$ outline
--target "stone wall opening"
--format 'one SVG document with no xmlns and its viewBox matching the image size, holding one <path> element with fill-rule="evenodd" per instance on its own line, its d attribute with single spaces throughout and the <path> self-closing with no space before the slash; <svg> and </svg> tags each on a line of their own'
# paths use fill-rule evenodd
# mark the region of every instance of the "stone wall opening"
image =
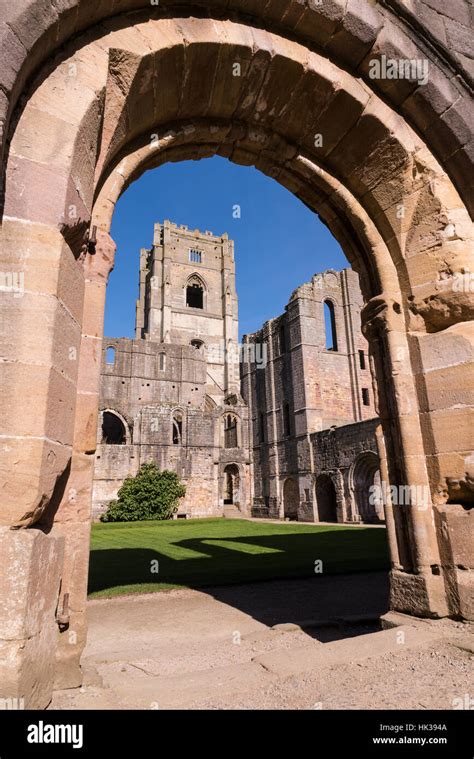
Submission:
<svg viewBox="0 0 474 759">
<path fill-rule="evenodd" d="M 200 309 L 204 309 L 204 290 L 203 286 L 200 281 L 196 278 L 192 279 L 194 280 L 188 282 L 186 289 L 186 306 L 190 308 Z"/>
<path fill-rule="evenodd" d="M 330 476 L 326 475 L 322 475 L 317 478 L 316 485 L 316 499 L 319 521 L 324 522 L 337 522 L 337 500 L 335 486 Z"/>
<path fill-rule="evenodd" d="M 115 413 L 111 411 L 104 411 L 102 414 L 102 443 L 109 445 L 124 445 L 127 441 L 127 434 L 125 424 L 121 418 Z"/>
<path fill-rule="evenodd" d="M 338 347 L 336 323 L 334 306 L 333 302 L 329 300 L 325 300 L 324 305 L 325 330 L 326 334 L 326 349 L 330 351 L 337 351 Z"/>
<path fill-rule="evenodd" d="M 228 10 L 209 0 L 205 19 L 199 11 L 199 3 L 177 10 L 165 1 L 157 7 L 131 0 L 119 4 L 70 2 L 43 14 L 38 0 L 8 6 L 6 19 L 14 39 L 4 69 L 2 168 L 1 268 L 26 285 L 1 293 L 6 322 L 17 325 L 16 334 L 5 336 L 2 412 L 5 440 L 1 529 L 7 548 L 1 583 L 16 623 L 2 632 L 9 648 L 6 696 L 26 696 L 26 707 L 46 706 L 53 688 L 81 684 L 80 658 L 86 637 L 85 611 L 92 472 L 98 417 L 98 386 L 105 290 L 115 251 L 109 228 L 116 203 L 124 189 L 146 170 L 165 162 L 220 155 L 263 171 L 288 188 L 326 222 L 359 275 L 364 299 L 363 330 L 368 342 L 383 436 L 378 436 L 382 481 L 416 494 L 407 507 L 388 501 L 385 506 L 391 557 L 391 608 L 423 616 L 472 618 L 472 559 L 466 559 L 461 535 L 468 533 L 473 504 L 471 443 L 472 413 L 468 379 L 472 370 L 473 319 L 472 290 L 464 285 L 473 243 L 471 161 L 472 102 L 464 61 L 419 20 L 412 25 L 409 11 L 397 14 L 398 2 L 376 7 L 369 0 L 342 6 L 336 20 L 326 3 L 234 0 Z M 51 531 L 40 535 L 48 576 L 41 618 L 26 646 L 26 624 L 30 611 L 28 589 L 37 583 L 34 552 L 22 555 L 23 592 L 9 591 L 20 548 L 47 510 L 63 477 L 67 480 Z M 391 56 L 432 58 L 430 83 L 369 77 L 370 63 L 389 49 Z M 56 629 L 55 608 L 63 608 L 65 594 L 69 594 L 69 632 Z"/>
<path fill-rule="evenodd" d="M 293 478 L 290 477 L 285 480 L 283 487 L 283 495 L 284 517 L 285 519 L 293 521 L 298 519 L 298 509 L 300 502 L 300 498 L 298 482 Z"/>
<path fill-rule="evenodd" d="M 381 482 L 380 465 L 378 457 L 370 451 L 359 455 L 353 466 L 350 476 L 352 480 L 352 485 L 357 511 L 362 521 L 369 523 L 379 523 L 384 521 L 384 513 Z"/>
<path fill-rule="evenodd" d="M 224 505 L 238 505 L 240 502 L 240 478 L 239 469 L 236 464 L 229 464 L 224 469 Z"/>
<path fill-rule="evenodd" d="M 233 414 L 226 414 L 224 418 L 224 447 L 230 449 L 238 447 L 238 418 Z"/>
</svg>

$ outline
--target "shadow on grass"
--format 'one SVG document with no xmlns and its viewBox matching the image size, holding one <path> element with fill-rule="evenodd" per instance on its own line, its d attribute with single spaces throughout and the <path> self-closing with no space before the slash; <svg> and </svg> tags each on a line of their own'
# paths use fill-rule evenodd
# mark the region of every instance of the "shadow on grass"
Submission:
<svg viewBox="0 0 474 759">
<path fill-rule="evenodd" d="M 196 553 L 195 557 L 173 558 L 149 547 L 129 547 L 92 550 L 90 562 L 89 592 L 95 594 L 121 587 L 131 593 L 138 584 L 146 592 L 178 586 L 202 589 L 218 600 L 240 609 L 267 625 L 358 614 L 381 615 L 388 609 L 388 574 L 389 562 L 385 530 L 352 529 L 311 533 L 290 533 L 229 537 L 205 537 L 177 540 L 166 545 L 167 550 L 185 549 Z M 359 578 L 347 578 L 347 574 L 371 572 Z M 322 562 L 322 572 L 315 573 L 315 562 Z M 302 582 L 287 582 L 300 577 Z M 159 574 L 152 572 L 158 567 Z"/>
</svg>

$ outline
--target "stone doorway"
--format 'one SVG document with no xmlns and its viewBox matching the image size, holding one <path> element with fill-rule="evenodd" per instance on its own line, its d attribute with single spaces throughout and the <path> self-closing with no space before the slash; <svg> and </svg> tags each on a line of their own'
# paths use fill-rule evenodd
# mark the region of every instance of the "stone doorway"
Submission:
<svg viewBox="0 0 474 759">
<path fill-rule="evenodd" d="M 322 475 L 317 478 L 316 487 L 316 497 L 319 520 L 321 522 L 337 522 L 337 502 L 335 486 L 330 476 L 328 475 Z"/>
<path fill-rule="evenodd" d="M 299 487 L 297 481 L 293 478 L 290 477 L 285 480 L 283 490 L 284 518 L 290 520 L 298 520 L 298 509 L 300 501 Z"/>
<path fill-rule="evenodd" d="M 240 478 L 239 469 L 236 464 L 229 464 L 224 469 L 224 506 L 235 506 L 240 504 Z"/>
<path fill-rule="evenodd" d="M 359 456 L 354 465 L 352 475 L 352 483 L 354 498 L 358 515 L 362 521 L 370 523 L 379 523 L 384 521 L 384 514 L 381 483 L 381 477 L 378 457 L 370 451 Z"/>
</svg>

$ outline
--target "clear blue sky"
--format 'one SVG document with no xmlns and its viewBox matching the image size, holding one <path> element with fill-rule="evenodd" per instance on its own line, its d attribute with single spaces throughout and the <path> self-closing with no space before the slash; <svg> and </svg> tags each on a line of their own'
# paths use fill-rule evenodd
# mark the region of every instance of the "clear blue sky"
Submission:
<svg viewBox="0 0 474 759">
<path fill-rule="evenodd" d="M 117 203 L 112 226 L 112 235 L 117 245 L 115 268 L 110 277 L 107 293 L 105 324 L 105 335 L 112 337 L 134 337 L 135 302 L 138 292 L 139 250 L 151 247 L 154 223 L 166 219 L 220 235 L 226 231 L 235 242 L 235 250 L 240 329 L 241 334 L 259 329 L 265 320 L 281 314 L 293 290 L 316 273 L 331 267 L 337 269 L 347 267 L 348 263 L 339 245 L 318 218 L 285 188 L 253 168 L 236 165 L 223 158 L 216 158 L 168 164 L 146 173 L 127 190 Z M 238 204 L 241 208 L 241 219 L 233 218 L 233 208 Z"/>
</svg>

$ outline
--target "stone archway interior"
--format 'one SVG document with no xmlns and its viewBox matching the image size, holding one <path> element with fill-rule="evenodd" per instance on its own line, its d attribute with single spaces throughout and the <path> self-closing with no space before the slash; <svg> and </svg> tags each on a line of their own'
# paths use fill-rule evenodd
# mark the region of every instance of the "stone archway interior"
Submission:
<svg viewBox="0 0 474 759">
<path fill-rule="evenodd" d="M 224 505 L 237 505 L 240 501 L 240 478 L 238 466 L 235 464 L 230 464 L 225 467 L 224 472 Z"/>
<path fill-rule="evenodd" d="M 296 480 L 290 477 L 285 480 L 283 491 L 284 513 L 285 519 L 296 520 L 298 519 L 298 508 L 300 500 L 299 488 Z"/>
<path fill-rule="evenodd" d="M 125 426 L 123 422 L 118 415 L 111 411 L 104 411 L 102 415 L 102 444 L 121 445 L 127 443 L 127 438 Z"/>
<path fill-rule="evenodd" d="M 362 521 L 369 523 L 383 522 L 384 518 L 381 484 L 381 478 L 378 457 L 374 454 L 369 452 L 361 455 L 355 463 L 353 474 L 353 491 L 358 514 Z"/>
<path fill-rule="evenodd" d="M 319 521 L 322 522 L 337 522 L 337 503 L 335 486 L 331 478 L 327 475 L 322 475 L 317 478 L 316 485 L 316 497 Z"/>
</svg>

